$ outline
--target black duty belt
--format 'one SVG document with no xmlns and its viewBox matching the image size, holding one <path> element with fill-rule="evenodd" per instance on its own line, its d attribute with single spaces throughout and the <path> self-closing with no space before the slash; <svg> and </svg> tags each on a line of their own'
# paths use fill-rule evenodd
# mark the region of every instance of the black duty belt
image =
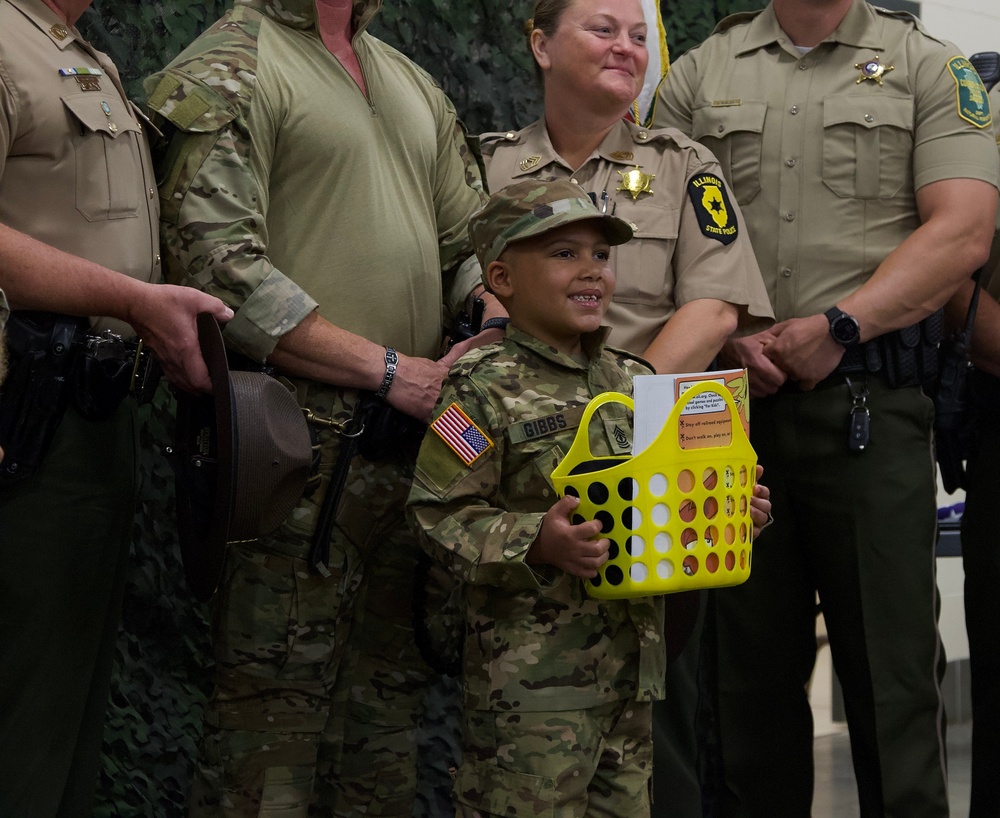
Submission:
<svg viewBox="0 0 1000 818">
<path fill-rule="evenodd" d="M 883 377 L 891 388 L 933 385 L 937 379 L 939 366 L 939 345 L 943 335 L 943 311 L 939 310 L 918 323 L 890 332 L 854 346 L 846 350 L 834 373 L 842 375 L 873 374 Z"/>
</svg>

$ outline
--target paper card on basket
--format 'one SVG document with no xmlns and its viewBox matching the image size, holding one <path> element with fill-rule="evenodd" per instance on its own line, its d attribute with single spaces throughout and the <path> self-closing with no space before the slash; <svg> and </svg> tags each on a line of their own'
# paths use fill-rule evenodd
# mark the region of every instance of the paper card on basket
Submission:
<svg viewBox="0 0 1000 818">
<path fill-rule="evenodd" d="M 732 394 L 745 431 L 749 436 L 749 400 L 748 377 L 746 368 L 709 372 L 660 375 L 641 375 L 634 378 L 635 411 L 632 455 L 640 454 L 653 442 L 663 428 L 672 408 L 683 393 L 693 385 L 706 380 L 726 385 Z M 683 450 L 728 445 L 732 438 L 730 413 L 723 399 L 717 394 L 707 393 L 696 397 L 682 410 L 678 426 L 678 444 Z"/>
</svg>

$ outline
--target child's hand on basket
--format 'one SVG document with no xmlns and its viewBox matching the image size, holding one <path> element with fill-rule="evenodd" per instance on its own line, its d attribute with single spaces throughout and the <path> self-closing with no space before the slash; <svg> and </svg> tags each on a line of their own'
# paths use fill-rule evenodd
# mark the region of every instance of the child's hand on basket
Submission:
<svg viewBox="0 0 1000 818">
<path fill-rule="evenodd" d="M 544 516 L 538 535 L 526 555 L 527 564 L 549 564 L 577 577 L 592 578 L 598 575 L 597 569 L 608 560 L 610 544 L 608 538 L 593 539 L 602 531 L 601 521 L 593 520 L 573 524 L 569 517 L 579 504 L 579 498 L 567 495 L 556 502 Z"/>
<path fill-rule="evenodd" d="M 770 488 L 760 483 L 760 479 L 763 473 L 763 467 L 758 464 L 756 468 L 756 482 L 750 502 L 750 513 L 753 524 L 753 537 L 756 538 L 766 526 L 772 523 L 770 495 Z"/>
</svg>

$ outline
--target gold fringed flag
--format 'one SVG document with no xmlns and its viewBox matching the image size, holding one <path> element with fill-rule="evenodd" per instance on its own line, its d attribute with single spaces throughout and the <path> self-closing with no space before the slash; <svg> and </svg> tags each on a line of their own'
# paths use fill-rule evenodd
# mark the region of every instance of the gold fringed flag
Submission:
<svg viewBox="0 0 1000 818">
<path fill-rule="evenodd" d="M 649 60 L 642 88 L 631 109 L 631 118 L 637 124 L 643 127 L 648 127 L 652 125 L 657 94 L 659 87 L 669 70 L 669 53 L 659 0 L 640 0 L 647 23 L 647 45 Z"/>
</svg>

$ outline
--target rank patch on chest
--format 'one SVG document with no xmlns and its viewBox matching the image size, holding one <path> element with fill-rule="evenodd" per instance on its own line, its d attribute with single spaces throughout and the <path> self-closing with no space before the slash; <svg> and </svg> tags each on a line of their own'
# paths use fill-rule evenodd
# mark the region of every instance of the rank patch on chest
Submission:
<svg viewBox="0 0 1000 818">
<path fill-rule="evenodd" d="M 712 174 L 699 174 L 691 179 L 688 184 L 688 193 L 697 217 L 699 226 L 706 237 L 714 239 L 725 245 L 732 243 L 738 237 L 738 224 L 730 202 L 729 195 L 725 185 L 721 178 Z"/>
<path fill-rule="evenodd" d="M 430 426 L 438 434 L 445 443 L 466 465 L 470 465 L 494 444 L 462 410 L 456 403 L 452 403 Z"/>
<path fill-rule="evenodd" d="M 980 129 L 988 127 L 993 123 L 988 93 L 978 73 L 969 60 L 961 56 L 956 56 L 949 60 L 948 67 L 956 83 L 957 110 L 959 117 Z"/>
</svg>

